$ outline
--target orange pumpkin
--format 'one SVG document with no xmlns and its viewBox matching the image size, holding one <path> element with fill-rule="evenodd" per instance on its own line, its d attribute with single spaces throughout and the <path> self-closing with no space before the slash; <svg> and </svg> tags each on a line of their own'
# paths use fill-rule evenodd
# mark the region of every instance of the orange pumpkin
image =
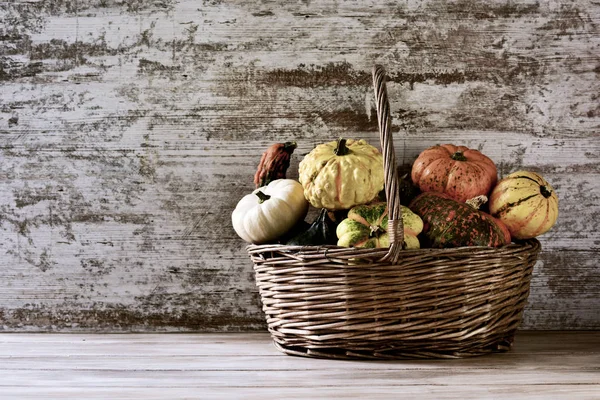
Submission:
<svg viewBox="0 0 600 400">
<path fill-rule="evenodd" d="M 526 239 L 538 236 L 548 231 L 556 222 L 558 215 L 558 198 L 551 185 L 538 174 L 526 171 L 519 171 L 507 176 L 498 183 L 490 196 L 489 206 L 491 214 L 505 223 L 513 237 L 517 239 Z"/>
<path fill-rule="evenodd" d="M 413 182 L 424 192 L 437 192 L 446 194 L 454 199 L 462 202 L 480 195 L 487 195 L 497 181 L 497 170 L 493 161 L 479 151 L 462 146 L 458 146 L 450 144 L 444 144 L 431 147 L 423 151 L 413 164 L 411 175 Z"/>
</svg>

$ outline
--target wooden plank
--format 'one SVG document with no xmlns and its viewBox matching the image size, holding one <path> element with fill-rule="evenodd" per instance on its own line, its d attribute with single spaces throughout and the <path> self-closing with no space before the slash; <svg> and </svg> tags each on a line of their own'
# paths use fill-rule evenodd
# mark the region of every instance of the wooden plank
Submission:
<svg viewBox="0 0 600 400">
<path fill-rule="evenodd" d="M 0 334 L 0 388 L 3 398 L 59 398 L 80 397 L 84 391 L 86 398 L 114 398 L 118 399 L 149 398 L 240 398 L 257 399 L 266 396 L 297 398 L 391 398 L 400 393 L 425 399 L 458 399 L 467 397 L 505 399 L 512 398 L 535 399 L 594 399 L 600 391 L 600 332 L 521 332 L 514 352 L 456 360 L 426 360 L 374 362 L 329 360 L 292 357 L 279 353 L 269 346 L 269 336 L 265 333 L 223 334 L 150 334 L 93 335 Z"/>
<path fill-rule="evenodd" d="M 559 250 L 552 249 L 548 250 L 543 249 L 535 268 L 531 283 L 531 291 L 521 327 L 523 329 L 551 329 L 557 325 L 570 327 L 586 326 L 593 330 L 596 322 L 600 316 L 600 283 L 599 276 L 594 272 L 598 266 L 598 256 L 596 252 L 590 251 L 572 251 L 567 249 Z"/>
<path fill-rule="evenodd" d="M 600 387 L 598 370 L 591 371 L 563 370 L 543 370 L 539 371 L 521 370 L 510 370 L 499 373 L 500 368 L 491 370 L 478 369 L 460 370 L 368 370 L 368 377 L 364 378 L 365 371 L 353 369 L 329 370 L 294 369 L 282 371 L 275 369 L 252 371 L 242 371 L 229 369 L 221 371 L 177 369 L 173 370 L 152 370 L 128 368 L 122 369 L 81 368 L 76 365 L 72 368 L 28 370 L 8 369 L 0 370 L 1 386 L 45 387 L 69 387 L 80 388 L 102 386 L 107 382 L 116 387 L 133 387 L 150 388 L 183 387 L 193 389 L 234 387 L 240 390 L 257 387 L 280 388 L 287 388 L 299 385 L 304 388 L 336 387 L 342 390 L 352 391 L 353 387 L 398 387 L 418 385 L 427 386 L 494 386 L 581 385 L 593 385 Z M 300 383 L 297 374 L 301 374 L 302 379 Z"/>
<path fill-rule="evenodd" d="M 131 345 L 140 344 L 144 345 L 176 343 L 206 345 L 214 345 L 218 348 L 227 349 L 229 345 L 243 347 L 247 346 L 253 349 L 257 349 L 257 345 L 270 342 L 270 336 L 268 332 L 230 332 L 208 333 L 175 333 L 171 334 L 155 333 L 116 333 L 112 334 L 98 333 L 46 333 L 42 334 L 28 333 L 0 333 L 0 344 L 9 347 L 11 343 L 27 342 L 28 345 L 45 344 L 51 345 L 58 344 L 80 345 L 85 346 L 122 344 Z M 537 353 L 545 348 L 559 349 L 564 348 L 572 350 L 591 347 L 595 349 L 600 343 L 600 339 L 597 331 L 517 331 L 520 346 L 524 352 L 533 347 Z M 573 339 L 565 342 L 565 337 Z"/>
<path fill-rule="evenodd" d="M 545 251 L 536 269 L 524 329 L 599 329 L 598 270 L 600 191 L 598 80 L 600 7 L 596 1 L 479 0 L 450 2 L 410 0 L 390 7 L 388 1 L 354 2 L 257 2 L 242 0 L 226 2 L 168 1 L 102 2 L 80 0 L 75 7 L 69 2 L 12 2 L 0 4 L 0 104 L 0 282 L 0 331 L 232 331 L 265 329 L 251 266 L 228 218 L 238 199 L 252 188 L 252 175 L 262 151 L 274 141 L 298 140 L 289 175 L 296 178 L 298 161 L 316 144 L 345 134 L 378 143 L 369 70 L 374 62 L 384 63 L 390 74 L 389 89 L 397 152 L 402 164 L 409 164 L 423 148 L 436 143 L 455 142 L 482 149 L 498 164 L 501 176 L 524 167 L 540 172 L 554 185 L 562 201 L 558 225 L 541 239 Z"/>
<path fill-rule="evenodd" d="M 318 398 L 357 399 L 388 399 L 397 398 L 399 392 L 406 396 L 414 396 L 426 400 L 462 400 L 466 397 L 470 398 L 504 400 L 513 400 L 517 395 L 519 399 L 529 400 L 566 399 L 596 400 L 599 389 L 597 385 L 537 385 L 526 388 L 519 388 L 518 393 L 503 386 L 469 387 L 438 386 L 426 387 L 419 385 L 407 386 L 377 387 L 355 387 L 351 392 L 335 387 L 307 388 L 300 387 L 274 388 L 255 387 L 243 390 L 228 387 L 192 389 L 188 388 L 169 387 L 158 390 L 154 388 L 127 388 L 97 387 L 85 388 L 86 399 L 137 399 L 160 400 L 166 398 L 183 398 L 222 399 L 241 398 L 251 400 L 261 400 L 265 398 L 311 399 Z M 82 388 L 53 388 L 43 387 L 26 389 L 14 387 L 3 387 L 3 394 L 8 398 L 16 398 L 26 400 L 43 398 L 52 399 L 79 398 Z"/>
<path fill-rule="evenodd" d="M 297 362 L 307 362 L 304 358 L 284 356 L 272 344 L 270 335 L 265 332 L 247 332 L 241 334 L 235 333 L 205 334 L 28 334 L 18 334 L 6 333 L 0 335 L 0 357 L 47 357 L 79 355 L 84 356 L 119 355 L 145 357 L 143 356 L 202 357 L 208 356 L 217 357 L 274 357 Z M 507 359 L 515 357 L 521 359 L 533 354 L 538 356 L 544 354 L 562 354 L 566 356 L 577 353 L 600 353 L 600 336 L 596 331 L 564 332 L 521 331 L 516 336 L 513 350 L 509 352 L 492 356 Z M 453 360 L 450 365 L 459 362 L 482 362 L 482 357 L 463 360 Z M 415 359 L 415 363 L 424 363 Z"/>
<path fill-rule="evenodd" d="M 372 362 L 360 361 L 349 363 L 342 361 L 321 360 L 292 357 L 281 354 L 275 354 L 264 356 L 246 356 L 230 354 L 218 357 L 207 355 L 180 355 L 152 353 L 144 356 L 137 354 L 120 355 L 114 352 L 99 354 L 70 351 L 61 356 L 57 353 L 42 355 L 36 353 L 5 356 L 0 354 L 0 374 L 7 376 L 26 364 L 28 371 L 86 371 L 90 373 L 108 372 L 117 370 L 142 371 L 154 376 L 154 372 L 169 372 L 190 371 L 197 373 L 206 371 L 215 372 L 215 376 L 223 375 L 223 371 L 233 371 L 242 380 L 255 383 L 259 380 L 267 380 L 270 372 L 302 372 L 307 377 L 326 372 L 335 376 L 358 369 L 362 371 L 386 371 L 407 371 L 406 377 L 414 376 L 421 377 L 425 370 L 442 373 L 455 373 L 460 370 L 464 373 L 478 374 L 482 370 L 486 370 L 490 375 L 482 375 L 478 381 L 483 384 L 483 380 L 489 383 L 502 383 L 489 377 L 508 368 L 512 371 L 504 379 L 518 381 L 517 375 L 536 377 L 540 374 L 565 375 L 585 373 L 585 379 L 591 379 L 591 383 L 597 382 L 600 371 L 600 354 L 593 352 L 531 354 L 488 355 L 483 359 L 461 359 L 444 362 L 425 360 L 414 360 L 389 362 L 385 361 Z M 184 350 L 194 353 L 194 347 L 186 346 Z M 13 385 L 15 381 L 7 380 L 3 385 Z M 255 371 L 262 371 L 265 375 L 255 375 Z"/>
</svg>

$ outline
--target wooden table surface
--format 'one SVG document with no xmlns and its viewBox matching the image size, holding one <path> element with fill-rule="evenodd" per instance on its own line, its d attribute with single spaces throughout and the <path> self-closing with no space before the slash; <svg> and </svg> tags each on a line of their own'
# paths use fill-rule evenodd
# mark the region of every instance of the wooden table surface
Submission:
<svg viewBox="0 0 600 400">
<path fill-rule="evenodd" d="M 524 332 L 517 335 L 514 348 L 508 353 L 459 360 L 363 361 L 345 361 L 301 358 L 284 355 L 275 349 L 267 333 L 187 334 L 0 334 L 0 399 L 7 399 L 172 399 L 292 399 L 339 398 L 364 399 L 387 398 L 452 399 L 600 399 L 600 332 Z"/>
</svg>

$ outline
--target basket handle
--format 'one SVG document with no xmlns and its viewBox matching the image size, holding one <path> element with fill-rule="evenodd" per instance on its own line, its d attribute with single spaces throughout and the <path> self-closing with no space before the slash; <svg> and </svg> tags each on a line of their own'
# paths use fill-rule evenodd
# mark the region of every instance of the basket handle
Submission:
<svg viewBox="0 0 600 400">
<path fill-rule="evenodd" d="M 376 106 L 380 136 L 380 142 L 383 155 L 384 167 L 384 178 L 385 190 L 388 207 L 388 231 L 390 246 L 387 254 L 382 257 L 381 261 L 396 263 L 404 246 L 404 232 L 400 200 L 398 172 L 397 169 L 396 160 L 391 131 L 391 122 L 389 102 L 387 94 L 386 83 L 387 76 L 383 67 L 376 64 L 373 68 L 373 82 L 376 100 Z"/>
</svg>

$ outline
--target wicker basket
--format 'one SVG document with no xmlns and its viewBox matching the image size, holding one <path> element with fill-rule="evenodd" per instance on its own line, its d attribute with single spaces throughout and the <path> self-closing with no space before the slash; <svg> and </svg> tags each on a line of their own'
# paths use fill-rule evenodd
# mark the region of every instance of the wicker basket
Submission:
<svg viewBox="0 0 600 400">
<path fill-rule="evenodd" d="M 403 233 L 395 156 L 390 130 L 390 116 L 383 68 L 376 66 L 373 71 L 382 152 L 384 156 L 385 184 L 390 220 L 388 227 L 391 243 L 389 249 L 362 249 L 322 246 L 252 245 L 246 247 L 252 261 L 269 331 L 278 349 L 287 354 L 314 357 L 354 359 L 446 358 L 458 358 L 508 350 L 521 320 L 529 292 L 531 274 L 541 246 L 537 240 L 514 243 L 500 248 L 472 247 L 436 249 L 402 250 Z"/>
</svg>

